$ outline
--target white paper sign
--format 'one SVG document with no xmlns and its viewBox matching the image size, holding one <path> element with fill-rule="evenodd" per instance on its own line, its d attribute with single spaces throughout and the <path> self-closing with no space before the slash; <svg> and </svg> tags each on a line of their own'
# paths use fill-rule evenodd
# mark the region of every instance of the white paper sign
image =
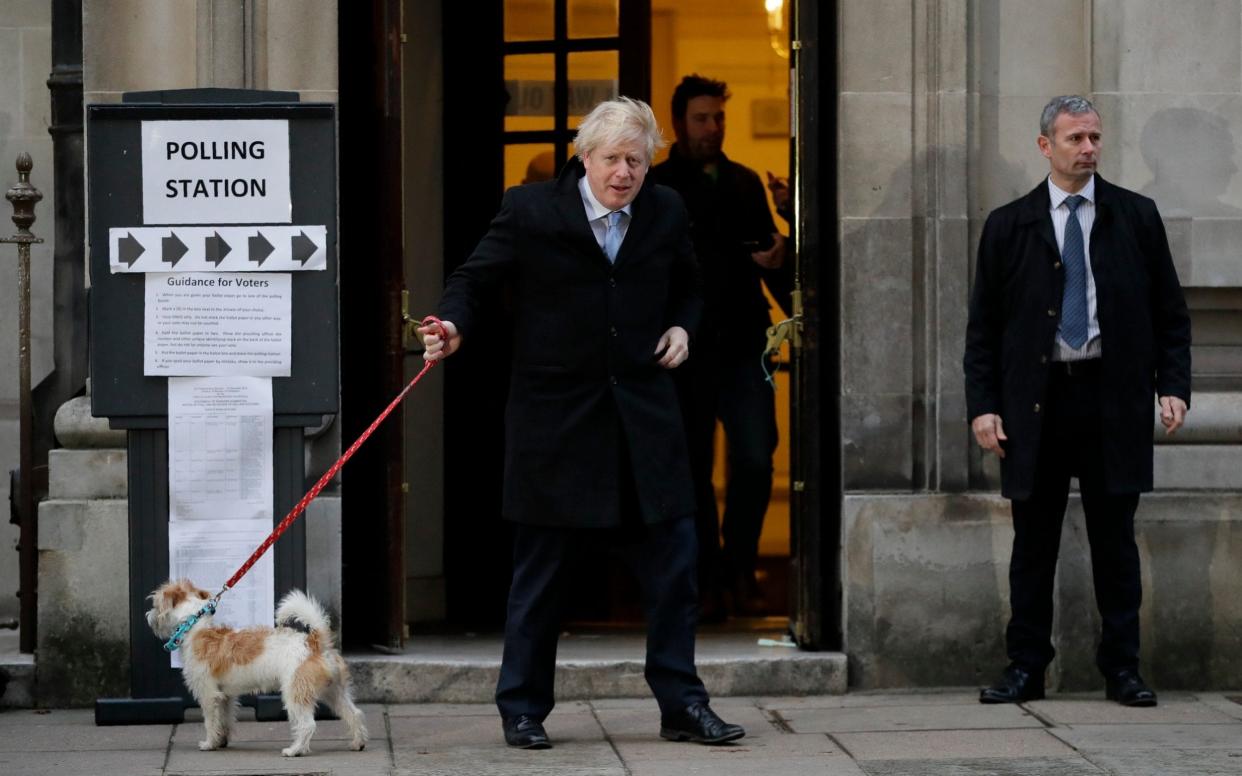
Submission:
<svg viewBox="0 0 1242 776">
<path fill-rule="evenodd" d="M 290 223 L 292 215 L 290 189 L 289 129 L 287 120 L 188 120 L 184 121 L 142 121 L 143 224 L 209 224 Z"/>
<path fill-rule="evenodd" d="M 168 499 L 170 520 L 231 520 L 272 519 L 272 380 L 267 377 L 173 377 L 168 379 Z"/>
<path fill-rule="evenodd" d="M 183 273 L 150 273 L 146 274 L 144 336 L 144 374 L 148 376 L 203 376 L 220 375 L 289 376 L 291 371 L 291 275 L 284 273 Z"/>
<path fill-rule="evenodd" d="M 179 521 L 174 518 L 169 522 L 169 560 L 170 578 L 188 578 L 201 588 L 215 594 L 273 529 L 272 519 L 239 520 Z M 221 605 L 213 619 L 216 624 L 237 627 L 272 624 L 274 617 L 274 563 L 270 549 L 221 600 Z M 181 667 L 180 650 L 172 653 L 172 667 Z"/>
</svg>

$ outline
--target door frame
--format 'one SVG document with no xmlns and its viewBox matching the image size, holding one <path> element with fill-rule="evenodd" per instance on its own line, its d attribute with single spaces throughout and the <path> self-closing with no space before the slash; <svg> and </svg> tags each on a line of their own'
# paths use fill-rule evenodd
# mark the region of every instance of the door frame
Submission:
<svg viewBox="0 0 1242 776">
<path fill-rule="evenodd" d="M 794 348 L 791 459 L 791 574 L 792 578 L 791 629 L 798 645 L 809 650 L 840 649 L 843 645 L 842 545 L 840 537 L 843 501 L 840 434 L 840 300 L 837 180 L 837 0 L 794 0 L 791 50 L 793 57 L 791 106 L 794 112 L 795 241 L 802 314 L 801 347 Z"/>
<path fill-rule="evenodd" d="M 402 141 L 401 0 L 368 0 L 339 13 L 339 212 L 342 259 L 339 272 L 341 316 L 341 412 L 338 421 L 343 444 L 353 442 L 405 384 L 401 316 L 401 292 L 405 285 L 402 237 Z M 342 584 L 343 634 L 346 643 L 397 651 L 403 646 L 405 629 L 403 409 L 398 407 L 342 472 Z"/>
<path fill-rule="evenodd" d="M 803 320 L 800 348 L 793 349 L 791 472 L 791 629 L 800 647 L 810 649 L 840 649 L 843 641 L 841 518 L 843 502 L 840 433 L 840 302 L 837 179 L 837 0 L 793 0 L 791 66 L 796 251 Z M 444 217 L 445 277 L 468 256 L 498 207 L 504 184 L 504 54 L 548 52 L 549 48 L 503 42 L 503 3 L 469 4 L 444 1 Z M 473 359 L 464 352 L 445 369 L 445 566 L 448 619 L 461 624 L 463 608 L 470 608 L 475 625 L 502 622 L 509 560 L 505 551 L 478 550 L 482 513 L 495 516 L 482 530 L 499 526 L 501 446 L 487 441 L 503 423 L 503 393 L 486 361 L 507 356 L 507 351 L 493 343 Z M 621 0 L 619 33 L 627 42 L 620 45 L 620 93 L 649 100 L 651 87 L 651 0 Z M 461 585 L 453 583 L 454 568 L 463 563 L 471 576 L 488 576 L 486 600 L 461 596 Z M 567 147 L 566 135 L 552 130 L 520 140 L 555 144 L 558 152 Z M 557 29 L 562 31 L 567 0 L 556 0 Z M 553 98 L 563 111 L 568 97 L 559 85 Z M 564 78 L 564 51 L 556 57 L 558 82 Z M 497 473 L 492 486 L 477 475 L 490 469 Z"/>
</svg>

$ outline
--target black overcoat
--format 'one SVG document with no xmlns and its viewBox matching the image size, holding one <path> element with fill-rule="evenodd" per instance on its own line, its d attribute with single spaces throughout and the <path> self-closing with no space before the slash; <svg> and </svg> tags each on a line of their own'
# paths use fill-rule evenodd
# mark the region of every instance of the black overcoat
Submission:
<svg viewBox="0 0 1242 776">
<path fill-rule="evenodd" d="M 1190 403 L 1190 321 L 1160 216 L 1153 201 L 1095 176 L 1096 214 L 1090 237 L 1090 263 L 1095 282 L 1102 347 L 1103 414 L 1101 422 L 1106 490 L 1115 493 L 1143 492 L 1152 489 L 1153 406 L 1156 396 L 1173 395 Z M 1050 197 L 1046 180 L 1025 196 L 994 211 L 988 217 L 981 236 L 969 313 L 964 362 L 968 417 L 999 413 L 1008 439 L 1001 465 L 1003 495 L 1012 499 L 1028 499 L 1033 487 L 1045 398 L 1060 313 L 1064 278 L 1050 213 Z"/>
<path fill-rule="evenodd" d="M 622 453 L 627 453 L 642 519 L 649 523 L 691 515 L 696 509 L 681 418 L 671 373 L 658 365 L 655 350 L 662 333 L 675 324 L 693 334 L 702 312 L 697 272 L 685 207 L 678 193 L 647 180 L 632 204 L 631 219 L 614 266 L 610 263 L 591 231 L 577 183 L 584 171 L 577 162 L 568 164 L 558 180 L 515 187 L 506 192 L 500 210 L 471 256 L 448 278 L 438 314 L 457 325 L 467 349 L 480 305 L 496 303 L 498 288 L 508 286 L 515 307 L 510 391 L 506 409 L 503 517 L 516 522 L 549 526 L 604 527 L 621 524 L 621 493 Z"/>
</svg>

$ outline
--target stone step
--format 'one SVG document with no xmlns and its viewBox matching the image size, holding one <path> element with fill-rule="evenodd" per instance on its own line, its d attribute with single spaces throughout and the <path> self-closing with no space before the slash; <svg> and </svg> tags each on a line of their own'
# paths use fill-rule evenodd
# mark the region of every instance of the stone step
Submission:
<svg viewBox="0 0 1242 776">
<path fill-rule="evenodd" d="M 1242 445 L 1242 392 L 1220 391 L 1204 391 L 1193 394 L 1191 411 L 1185 416 L 1185 424 L 1173 435 L 1167 435 L 1160 420 L 1160 407 L 1153 402 L 1153 439 L 1157 445 Z"/>
<path fill-rule="evenodd" d="M 405 703 L 492 703 L 499 671 L 502 642 L 500 635 L 412 636 L 402 654 L 347 653 L 357 699 L 366 702 Z M 759 639 L 781 640 L 780 634 L 745 632 L 700 632 L 696 647 L 698 671 L 712 696 L 837 695 L 847 691 L 847 658 L 841 652 L 811 652 L 785 646 L 759 646 Z M 640 633 L 574 633 L 561 636 L 557 659 L 556 696 L 559 700 L 636 697 L 648 697 L 651 693 L 643 677 L 644 635 Z"/>
<path fill-rule="evenodd" d="M 19 653 L 19 634 L 17 630 L 0 630 L 0 708 L 32 708 L 34 698 L 35 670 L 34 655 Z"/>
<path fill-rule="evenodd" d="M 1183 445 L 1157 444 L 1154 450 L 1154 483 L 1156 488 L 1162 490 L 1242 490 L 1242 445 L 1204 444 Z"/>
</svg>

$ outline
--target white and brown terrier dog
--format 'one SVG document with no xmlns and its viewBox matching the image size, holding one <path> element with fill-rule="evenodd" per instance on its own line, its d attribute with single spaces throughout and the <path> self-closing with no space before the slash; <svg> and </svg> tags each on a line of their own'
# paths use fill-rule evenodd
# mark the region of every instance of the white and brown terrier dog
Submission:
<svg viewBox="0 0 1242 776">
<path fill-rule="evenodd" d="M 351 735 L 350 749 L 361 750 L 369 739 L 362 714 L 353 701 L 347 665 L 334 645 L 329 619 L 322 607 L 302 591 L 292 591 L 281 600 L 275 615 L 277 627 L 228 628 L 213 625 L 211 615 L 203 615 L 186 635 L 181 646 L 184 682 L 202 709 L 207 737 L 198 745 L 201 750 L 213 750 L 228 745 L 236 698 L 242 694 L 279 691 L 290 721 L 293 742 L 281 752 L 288 757 L 310 753 L 310 741 L 316 726 L 314 715 L 318 701 L 326 703 L 345 723 Z M 168 581 L 150 595 L 154 607 L 147 613 L 147 622 L 158 637 L 167 641 L 182 621 L 199 611 L 211 595 L 186 579 Z"/>
</svg>

